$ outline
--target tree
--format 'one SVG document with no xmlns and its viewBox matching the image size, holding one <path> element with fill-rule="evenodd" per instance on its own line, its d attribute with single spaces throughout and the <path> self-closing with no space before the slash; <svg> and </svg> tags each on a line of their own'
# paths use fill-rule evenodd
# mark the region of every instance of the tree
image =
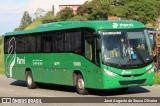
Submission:
<svg viewBox="0 0 160 106">
<path fill-rule="evenodd" d="M 74 15 L 72 9 L 68 7 L 58 13 L 57 16 L 54 16 L 54 6 L 52 6 L 52 13 L 51 11 L 46 14 L 42 17 L 39 19 L 42 19 L 42 23 L 47 23 L 59 21 L 74 20 L 80 20 L 84 21 L 89 20 L 104 20 L 108 19 L 108 16 L 116 16 L 122 19 L 131 20 L 129 19 L 136 20 L 143 22 L 144 24 L 149 23 L 150 23 L 155 26 L 156 20 L 154 20 L 160 16 L 160 0 L 118 0 L 89 0 L 91 1 L 86 1 L 84 4 L 79 7 L 77 11 L 77 15 Z M 30 22 L 30 21 L 25 22 L 26 19 L 22 19 L 24 20 L 21 20 L 21 23 L 20 27 L 19 27 L 14 30 L 23 30 L 25 26 L 29 25 L 25 23 Z M 36 17 L 42 16 L 43 11 L 44 13 L 43 9 L 40 8 L 39 7 L 35 13 Z M 27 16 L 25 15 L 24 15 L 23 18 Z M 29 13 L 28 14 L 29 16 Z"/>
<path fill-rule="evenodd" d="M 54 17 L 54 12 L 53 11 L 49 11 L 42 19 L 42 22 L 43 24 L 47 23 L 56 22 L 57 20 L 55 16 Z"/>
<path fill-rule="evenodd" d="M 75 15 L 75 16 L 67 20 L 78 20 L 83 21 L 87 21 L 87 17 L 78 15 Z"/>
<path fill-rule="evenodd" d="M 110 3 L 109 1 L 111 0 L 91 0 L 93 1 L 89 1 L 85 2 L 82 6 L 81 5 L 77 11 L 78 14 L 82 16 L 88 16 L 88 19 L 91 20 L 104 20 L 108 18 L 108 14 L 110 10 Z"/>
<path fill-rule="evenodd" d="M 126 11 L 125 9 L 124 13 L 127 19 L 132 19 L 140 21 L 146 24 L 148 21 L 152 23 L 156 22 L 155 21 L 155 18 L 158 16 L 157 9 L 156 5 L 154 1 L 146 0 L 138 0 L 134 2 L 131 2 L 125 5 L 126 7 Z"/>
<path fill-rule="evenodd" d="M 28 11 L 24 11 L 24 13 L 20 23 L 20 26 L 19 27 L 15 29 L 15 31 L 20 30 L 22 30 L 32 23 L 32 18 L 30 16 Z"/>
<path fill-rule="evenodd" d="M 120 3 L 124 5 L 117 5 L 111 6 L 110 12 L 109 15 L 115 15 L 123 19 L 131 19 L 140 21 L 146 24 L 146 23 L 151 22 L 149 23 L 155 24 L 155 18 L 159 17 L 158 16 L 159 11 L 160 13 L 160 1 L 158 0 L 133 0 L 135 1 L 127 0 L 114 0 L 120 2 L 122 2 Z"/>
<path fill-rule="evenodd" d="M 66 8 L 62 10 L 59 12 L 57 17 L 58 21 L 64 21 L 73 17 L 74 16 L 73 11 L 70 7 L 66 7 Z"/>
<path fill-rule="evenodd" d="M 112 5 L 116 6 L 123 5 L 123 0 L 111 0 L 110 3 Z M 127 2 L 127 1 L 128 0 L 124 1 Z"/>
<path fill-rule="evenodd" d="M 41 8 L 38 8 L 34 14 L 35 14 L 36 18 L 42 17 L 44 12 L 46 11 Z"/>
</svg>

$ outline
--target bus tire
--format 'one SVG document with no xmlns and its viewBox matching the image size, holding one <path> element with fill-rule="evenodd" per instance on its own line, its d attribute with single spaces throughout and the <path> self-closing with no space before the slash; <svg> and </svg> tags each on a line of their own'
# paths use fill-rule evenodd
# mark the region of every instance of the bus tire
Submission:
<svg viewBox="0 0 160 106">
<path fill-rule="evenodd" d="M 33 89 L 37 88 L 37 84 L 34 82 L 32 72 L 31 71 L 27 71 L 26 74 L 26 82 L 29 89 Z"/>
<path fill-rule="evenodd" d="M 81 74 L 78 74 L 76 78 L 76 85 L 77 93 L 83 95 L 89 94 L 88 93 L 88 91 L 85 87 L 85 83 L 83 78 Z"/>
<path fill-rule="evenodd" d="M 117 88 L 117 91 L 121 93 L 126 92 L 128 89 L 128 87 L 124 88 Z"/>
</svg>

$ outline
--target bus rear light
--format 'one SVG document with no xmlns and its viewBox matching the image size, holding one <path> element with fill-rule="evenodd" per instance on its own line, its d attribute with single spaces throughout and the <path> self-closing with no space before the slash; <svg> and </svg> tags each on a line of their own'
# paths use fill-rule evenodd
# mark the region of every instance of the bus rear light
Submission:
<svg viewBox="0 0 160 106">
<path fill-rule="evenodd" d="M 110 71 L 106 69 L 103 69 L 103 71 L 109 76 L 113 76 L 111 77 L 117 76 L 117 74 Z"/>
</svg>

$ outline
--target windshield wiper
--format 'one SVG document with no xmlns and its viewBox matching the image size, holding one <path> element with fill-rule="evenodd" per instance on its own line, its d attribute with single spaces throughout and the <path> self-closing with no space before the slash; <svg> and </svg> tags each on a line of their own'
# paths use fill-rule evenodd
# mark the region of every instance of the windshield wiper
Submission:
<svg viewBox="0 0 160 106">
<path fill-rule="evenodd" d="M 135 46 L 134 49 L 136 52 L 138 56 L 142 62 L 144 65 L 145 63 L 145 62 L 142 56 L 139 52 Z"/>
<path fill-rule="evenodd" d="M 119 62 L 118 67 L 120 67 L 121 66 L 123 62 L 123 57 Z"/>
<path fill-rule="evenodd" d="M 145 62 L 142 56 L 137 49 L 138 48 L 134 48 L 134 49 L 136 52 L 138 56 L 142 62 L 144 65 L 145 63 Z M 124 60 L 124 57 L 122 57 L 122 58 L 119 62 L 118 66 L 119 68 L 122 64 Z"/>
<path fill-rule="evenodd" d="M 120 67 L 124 60 L 124 57 L 121 58 L 123 59 L 120 59 L 118 66 L 119 67 Z"/>
</svg>

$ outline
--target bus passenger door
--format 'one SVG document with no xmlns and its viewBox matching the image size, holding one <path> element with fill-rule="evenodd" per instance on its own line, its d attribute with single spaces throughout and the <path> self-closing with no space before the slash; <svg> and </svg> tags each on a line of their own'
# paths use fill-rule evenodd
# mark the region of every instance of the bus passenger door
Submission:
<svg viewBox="0 0 160 106">
<path fill-rule="evenodd" d="M 86 77 L 85 75 L 86 86 L 88 87 L 95 88 L 97 87 L 98 78 L 97 80 L 97 72 L 99 68 L 96 63 L 96 41 L 94 37 L 85 37 L 85 56 L 87 60 L 86 61 L 85 66 L 86 64 L 85 68 L 86 67 L 85 73 Z"/>
</svg>

